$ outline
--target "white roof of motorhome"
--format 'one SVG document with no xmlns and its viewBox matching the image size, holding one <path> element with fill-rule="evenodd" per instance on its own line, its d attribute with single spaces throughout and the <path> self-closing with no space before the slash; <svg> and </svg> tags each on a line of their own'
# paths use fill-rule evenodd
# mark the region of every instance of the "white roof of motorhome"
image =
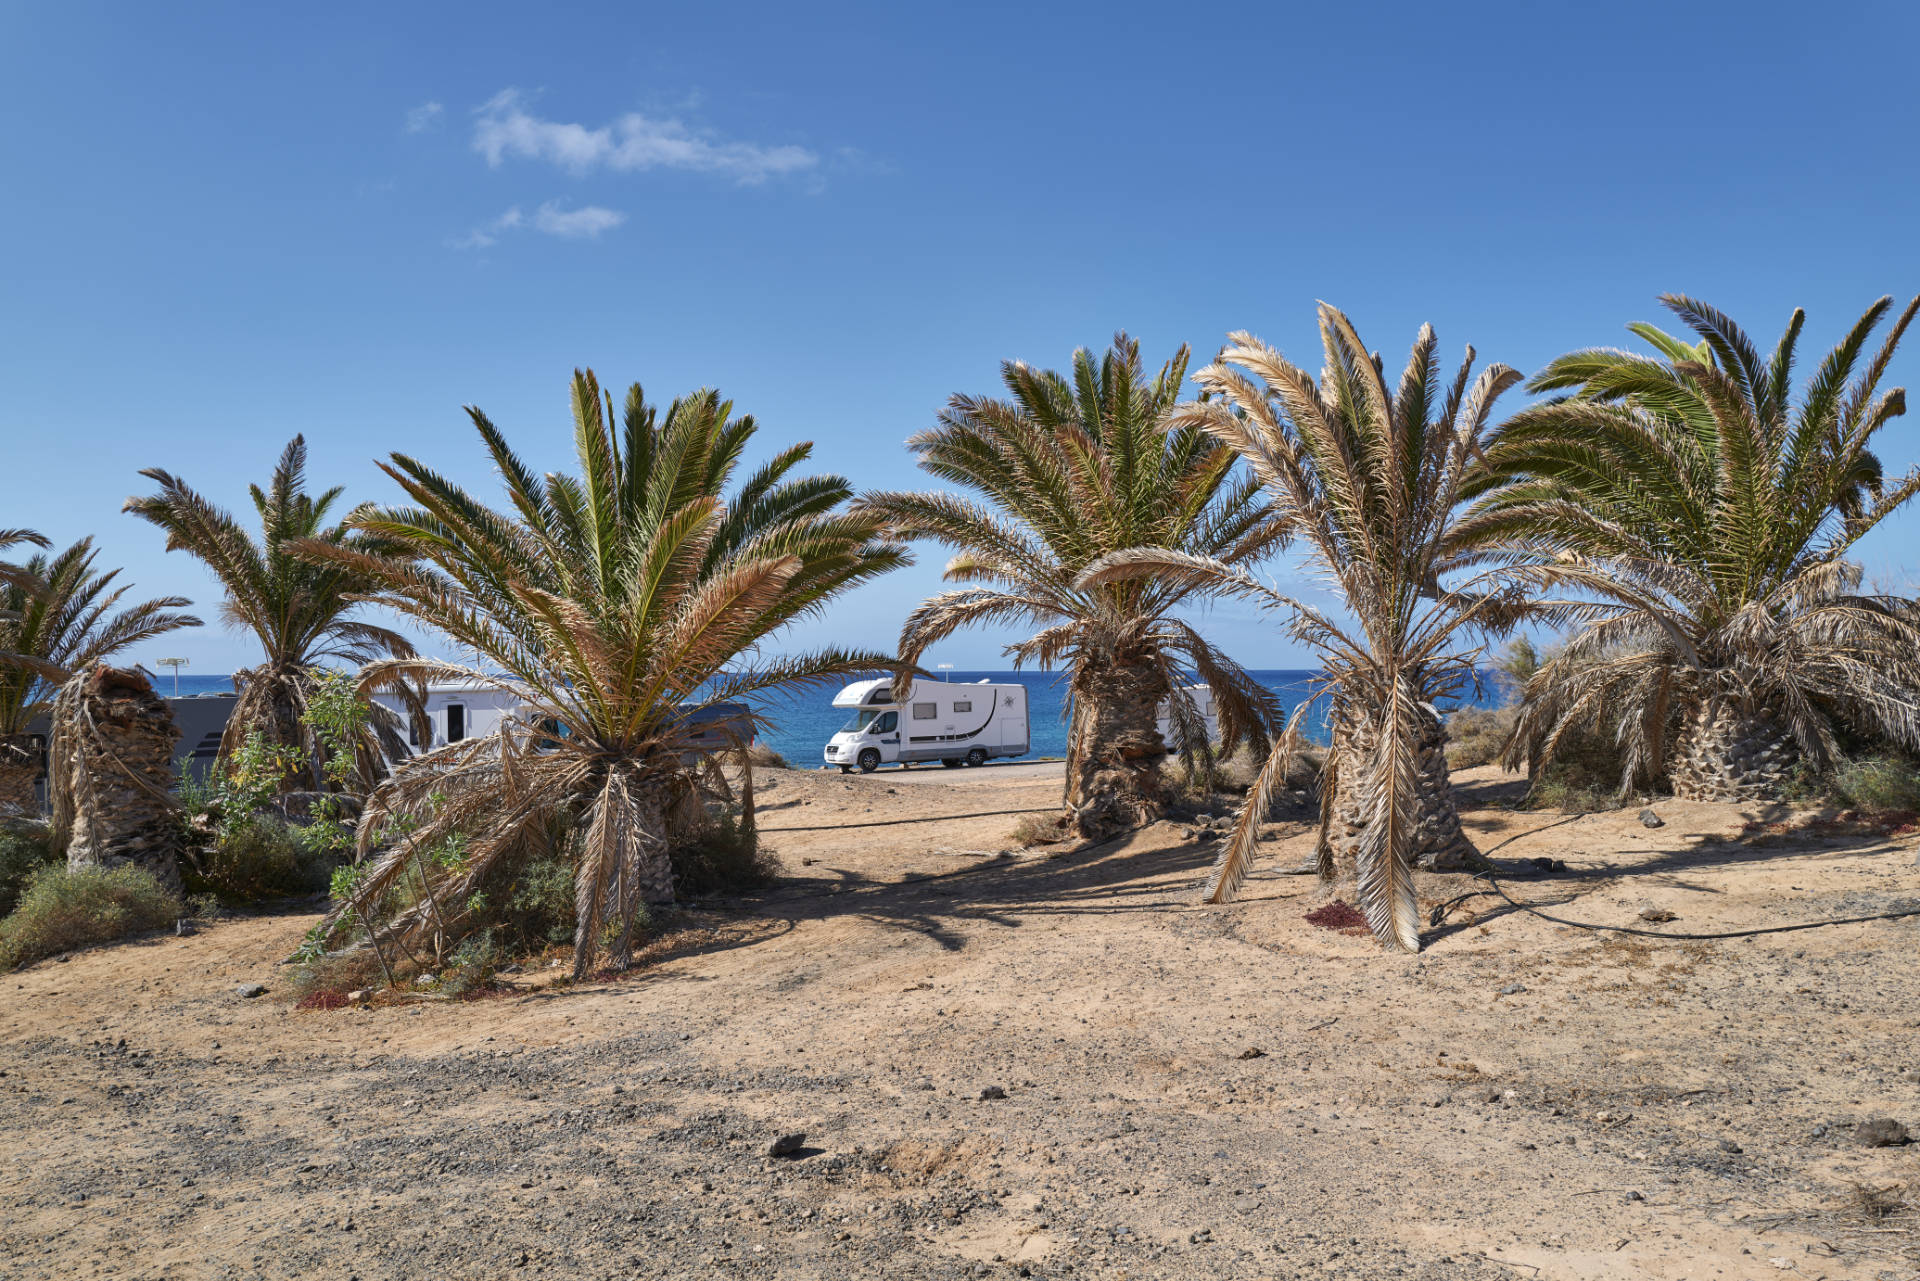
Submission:
<svg viewBox="0 0 1920 1281">
<path fill-rule="evenodd" d="M 893 702 L 890 692 L 884 697 L 875 698 L 871 697 L 876 691 L 890 691 L 891 678 L 880 678 L 852 683 L 841 690 L 833 699 L 832 706 L 841 707 L 888 704 Z M 954 682 L 936 681 L 923 677 L 915 677 L 916 690 L 921 686 L 946 686 L 958 689 L 993 684 L 988 677 L 975 682 Z"/>
</svg>

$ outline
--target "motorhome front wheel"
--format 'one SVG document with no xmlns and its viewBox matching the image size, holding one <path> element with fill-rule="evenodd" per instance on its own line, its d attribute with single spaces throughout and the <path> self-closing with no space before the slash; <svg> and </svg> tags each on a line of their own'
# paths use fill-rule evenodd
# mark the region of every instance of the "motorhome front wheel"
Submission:
<svg viewBox="0 0 1920 1281">
<path fill-rule="evenodd" d="M 871 773 L 881 764 L 881 756 L 877 749 L 868 748 L 861 751 L 858 757 L 858 764 L 862 773 Z"/>
</svg>

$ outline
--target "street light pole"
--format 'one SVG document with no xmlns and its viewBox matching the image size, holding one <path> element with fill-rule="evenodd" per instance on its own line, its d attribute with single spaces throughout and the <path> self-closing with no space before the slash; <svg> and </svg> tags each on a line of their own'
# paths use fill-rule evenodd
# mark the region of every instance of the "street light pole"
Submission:
<svg viewBox="0 0 1920 1281">
<path fill-rule="evenodd" d="M 174 680 L 174 697 L 179 697 L 179 673 L 181 668 L 189 665 L 189 659 L 182 657 L 169 657 L 157 659 L 157 665 L 172 669 Z"/>
</svg>

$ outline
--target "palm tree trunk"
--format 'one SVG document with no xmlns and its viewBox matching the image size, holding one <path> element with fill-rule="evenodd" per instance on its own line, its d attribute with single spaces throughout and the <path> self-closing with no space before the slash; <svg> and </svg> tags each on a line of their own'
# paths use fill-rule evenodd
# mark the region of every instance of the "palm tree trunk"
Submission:
<svg viewBox="0 0 1920 1281">
<path fill-rule="evenodd" d="M 1161 770 L 1168 751 L 1157 727 L 1157 710 L 1170 692 L 1157 664 L 1141 662 L 1076 670 L 1072 687 L 1072 715 L 1068 745 L 1066 806 L 1081 836 L 1096 841 L 1154 820 L 1165 810 Z"/>
<path fill-rule="evenodd" d="M 1445 754 L 1448 737 L 1443 720 L 1432 706 L 1421 703 L 1415 781 L 1419 815 L 1413 849 L 1414 865 L 1428 870 L 1446 872 L 1470 870 L 1479 854 L 1462 829 Z M 1337 770 L 1333 828 L 1329 834 L 1335 859 L 1334 875 L 1351 879 L 1373 799 L 1363 793 L 1366 771 L 1348 765 Z M 1377 719 L 1370 714 L 1336 718 L 1333 750 L 1348 761 L 1364 759 L 1375 749 Z"/>
<path fill-rule="evenodd" d="M 223 734 L 218 756 L 223 767 L 256 730 L 267 746 L 288 749 L 287 767 L 276 787 L 276 794 L 324 790 L 324 779 L 313 757 L 314 736 L 302 719 L 304 700 L 300 686 L 307 678 L 299 667 L 264 664 L 235 673 L 238 697 Z"/>
<path fill-rule="evenodd" d="M 141 672 L 96 666 L 74 678 L 62 690 L 55 702 L 51 767 L 57 837 L 65 834 L 68 867 L 138 865 L 175 894 L 181 890 L 178 860 L 183 834 L 178 808 L 171 795 L 173 747 L 179 732 L 167 707 Z"/>
<path fill-rule="evenodd" d="M 1743 707 L 1737 699 L 1722 697 L 1705 701 L 1689 719 L 1680 736 L 1669 772 L 1675 796 L 1681 799 L 1743 803 L 1772 798 L 1795 757 L 1795 744 L 1788 730 L 1769 709 Z"/>
<path fill-rule="evenodd" d="M 42 749 L 35 736 L 26 734 L 0 735 L 0 814 L 13 814 L 38 817 L 41 809 L 35 786 L 42 769 Z"/>
</svg>

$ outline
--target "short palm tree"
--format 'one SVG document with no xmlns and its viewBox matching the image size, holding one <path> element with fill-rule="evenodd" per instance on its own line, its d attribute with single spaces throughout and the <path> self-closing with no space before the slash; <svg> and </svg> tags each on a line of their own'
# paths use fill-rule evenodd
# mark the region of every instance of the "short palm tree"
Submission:
<svg viewBox="0 0 1920 1281">
<path fill-rule="evenodd" d="M 384 916 L 374 940 L 441 947 L 469 927 L 478 894 L 503 882 L 540 832 L 569 827 L 577 914 L 575 973 L 586 974 L 603 945 L 623 967 L 648 904 L 673 900 L 673 857 L 710 830 L 709 806 L 728 797 L 725 779 L 694 737 L 715 707 L 761 690 L 889 665 L 890 655 L 835 650 L 762 661 L 757 649 L 793 621 L 817 613 L 839 594 L 905 563 L 904 550 L 879 538 L 879 520 L 844 510 L 852 491 L 841 477 L 795 475 L 812 446 L 786 447 L 727 492 L 757 426 L 710 389 L 676 401 L 661 416 L 634 384 L 618 417 L 591 372 L 575 372 L 571 394 L 579 474 L 533 474 L 479 409 L 468 411 L 506 487 L 507 508 L 491 508 L 416 460 L 396 453 L 383 467 L 416 505 L 359 511 L 353 523 L 380 551 L 346 540 L 303 543 L 300 554 L 369 582 L 371 598 L 441 632 L 484 664 L 478 671 L 418 658 L 373 664 L 362 681 L 457 673 L 515 695 L 523 712 L 493 732 L 418 757 L 372 794 L 360 835 L 364 854 L 397 817 L 404 835 L 366 871 L 346 909 L 363 921 L 380 919 L 388 891 L 417 877 L 419 899 Z M 425 857 L 452 837 L 460 843 L 457 859 Z"/>
<path fill-rule="evenodd" d="M 177 611 L 191 603 L 180 597 L 164 597 L 120 608 L 130 586 L 114 584 L 120 570 L 97 570 L 92 540 L 85 537 L 58 554 L 37 554 L 14 566 L 0 587 L 0 810 L 33 808 L 33 786 L 39 771 L 39 755 L 27 731 L 32 720 L 49 711 L 59 686 L 79 671 L 139 643 L 181 628 L 200 625 L 201 619 Z M 37 536 L 13 538 L 13 542 L 40 541 Z"/>
<path fill-rule="evenodd" d="M 1014 663 L 1067 668 L 1071 706 L 1065 802 L 1081 833 L 1095 838 L 1154 817 L 1162 808 L 1160 768 L 1168 753 L 1156 724 L 1158 708 L 1168 707 L 1176 745 L 1189 757 L 1210 751 L 1196 702 L 1183 686 L 1190 671 L 1210 689 L 1227 748 L 1243 741 L 1263 748 L 1284 719 L 1276 698 L 1175 612 L 1194 595 L 1192 587 L 1168 578 L 1080 584 L 1084 568 L 1123 547 L 1157 547 L 1241 566 L 1269 553 L 1280 535 L 1254 480 L 1234 475 L 1238 456 L 1193 427 L 1162 431 L 1184 379 L 1189 355 L 1185 346 L 1150 380 L 1142 366 L 1137 342 L 1120 333 L 1104 356 L 1077 350 L 1069 376 L 1010 361 L 1001 370 L 1009 400 L 956 395 L 936 426 L 909 439 L 924 471 L 972 491 L 984 502 L 943 492 L 879 493 L 862 501 L 903 537 L 939 541 L 955 551 L 944 577 L 969 586 L 928 598 L 905 621 L 899 644 L 901 662 L 915 664 L 928 648 L 968 625 L 1020 623 L 1041 629 L 1005 650 Z"/>
<path fill-rule="evenodd" d="M 1538 556 L 1563 580 L 1603 602 L 1597 616 L 1529 680 L 1508 761 L 1543 767 L 1567 734 L 1600 735 L 1618 744 L 1622 790 L 1668 777 L 1680 797 L 1746 801 L 1769 793 L 1796 756 L 1824 766 L 1838 753 L 1841 728 L 1920 748 L 1920 616 L 1910 600 L 1860 591 L 1861 571 L 1846 555 L 1857 541 L 1920 490 L 1920 468 L 1889 481 L 1870 447 L 1876 434 L 1906 407 L 1902 389 L 1879 390 L 1885 370 L 1920 301 L 1909 304 L 1871 355 L 1868 344 L 1892 302 L 1876 301 L 1827 355 L 1795 401 L 1792 372 L 1805 313 L 1796 310 L 1767 360 L 1729 317 L 1694 299 L 1669 294 L 1661 300 L 1699 340 L 1689 344 L 1644 324 L 1631 327 L 1659 353 L 1654 357 L 1603 348 L 1559 357 L 1531 381 L 1532 390 L 1564 394 L 1519 412 L 1490 438 L 1473 489 L 1482 495 L 1461 532 L 1463 542 Z"/>
<path fill-rule="evenodd" d="M 1445 732 L 1434 705 L 1472 679 L 1472 653 L 1460 650 L 1462 631 L 1499 631 L 1526 610 L 1526 585 L 1503 569 L 1452 557 L 1446 552 L 1461 482 L 1497 397 L 1521 376 L 1497 363 L 1472 380 L 1472 348 L 1450 380 L 1444 380 L 1431 327 L 1423 327 L 1397 386 L 1390 386 L 1345 315 L 1324 303 L 1318 312 L 1326 366 L 1319 382 L 1247 333 L 1235 333 L 1216 361 L 1195 377 L 1210 397 L 1180 406 L 1170 418 L 1174 430 L 1202 430 L 1247 460 L 1291 536 L 1334 588 L 1352 621 L 1273 589 L 1238 566 L 1207 557 L 1144 549 L 1110 555 L 1081 578 L 1088 585 L 1148 577 L 1263 604 L 1286 616 L 1291 634 L 1320 652 L 1333 739 L 1321 782 L 1320 869 L 1329 877 L 1351 864 L 1360 905 L 1377 937 L 1390 946 L 1416 952 L 1421 941 L 1412 873 L 1417 858 L 1452 867 L 1471 852 L 1452 797 L 1444 752 Z M 1311 701 L 1295 710 L 1285 742 L 1261 771 L 1206 887 L 1210 903 L 1230 900 L 1247 873 L 1269 798 L 1286 773 Z"/>
<path fill-rule="evenodd" d="M 298 435 L 284 448 L 267 489 L 248 487 L 261 526 L 257 539 L 230 514 L 192 489 L 183 479 L 158 468 L 140 472 L 161 487 L 154 495 L 127 499 L 123 508 L 167 532 L 167 551 L 184 550 L 207 566 L 225 594 L 220 616 L 229 627 L 252 633 L 264 652 L 264 661 L 233 675 L 239 695 L 222 737 L 220 759 L 225 763 L 255 731 L 271 746 L 297 749 L 306 762 L 286 771 L 280 790 L 322 789 L 324 752 L 314 729 L 303 720 L 319 669 L 331 661 L 360 665 L 377 658 L 412 656 L 414 648 L 402 634 L 359 618 L 359 596 L 369 585 L 343 564 L 316 564 L 290 554 L 294 542 L 319 540 L 357 551 L 377 551 L 377 543 L 330 515 L 342 492 L 338 487 L 316 496 L 306 492 L 304 437 Z M 384 761 L 404 750 L 398 719 L 377 708 L 358 752 L 365 786 L 384 771 Z"/>
</svg>

